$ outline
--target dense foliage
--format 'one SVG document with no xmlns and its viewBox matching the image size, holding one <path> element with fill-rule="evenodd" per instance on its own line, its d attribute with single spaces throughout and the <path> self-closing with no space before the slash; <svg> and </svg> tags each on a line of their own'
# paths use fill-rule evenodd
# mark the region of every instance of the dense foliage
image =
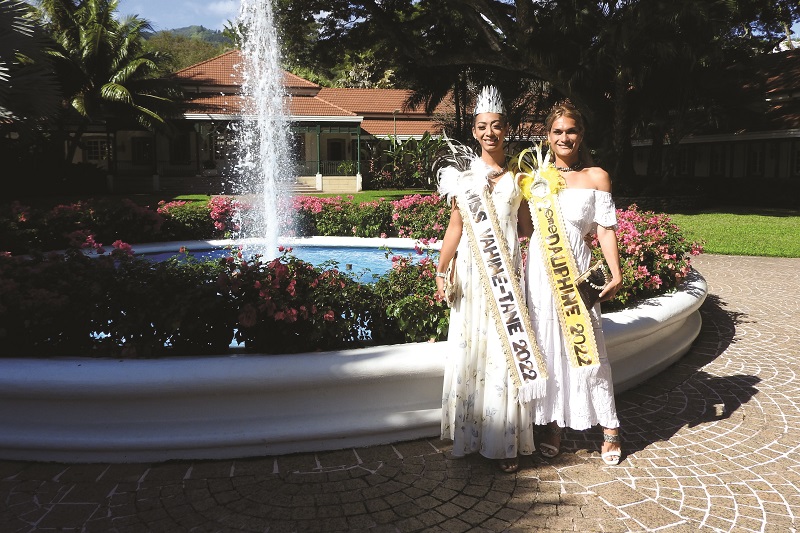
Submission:
<svg viewBox="0 0 800 533">
<path fill-rule="evenodd" d="M 701 253 L 702 247 L 699 243 L 687 240 L 682 234 L 679 228 L 667 215 L 640 211 L 633 205 L 626 210 L 617 210 L 618 226 L 617 235 L 623 278 L 623 287 L 612 301 L 605 305 L 609 308 L 621 308 L 637 300 L 660 294 L 680 284 L 686 277 L 691 269 L 689 257 Z M 603 258 L 596 237 L 593 241 L 593 253 L 597 259 Z"/>
<path fill-rule="evenodd" d="M 266 262 L 233 249 L 223 260 L 199 261 L 179 249 L 175 258 L 159 263 L 136 257 L 127 241 L 139 242 L 223 237 L 234 234 L 240 210 L 248 208 L 229 197 L 214 197 L 208 202 L 162 201 L 154 211 L 129 201 L 89 200 L 38 211 L 15 202 L 0 209 L 0 240 L 6 249 L 0 254 L 0 341 L 9 355 L 80 354 L 99 356 L 151 357 L 169 354 L 225 353 L 233 338 L 248 351 L 272 353 L 355 347 L 371 343 L 415 342 L 447 337 L 448 309 L 434 299 L 435 256 L 430 247 L 442 238 L 451 210 L 439 196 L 412 195 L 394 201 L 353 202 L 350 198 L 295 197 L 293 201 L 301 234 L 371 237 L 401 236 L 419 240 L 414 254 L 403 255 L 385 251 L 392 259 L 392 268 L 373 283 L 361 283 L 334 263 L 314 266 L 293 256 L 290 249 L 281 249 L 280 257 Z M 617 212 L 624 287 L 606 308 L 618 308 L 676 287 L 690 271 L 689 257 L 700 252 L 700 245 L 686 240 L 666 215 L 640 211 L 635 206 Z M 66 247 L 64 254 L 42 252 Z M 114 242 L 108 255 L 102 242 Z"/>
<path fill-rule="evenodd" d="M 746 68 L 750 60 L 775 49 L 790 27 L 800 19 L 800 12 L 794 0 L 739 0 L 703 2 L 692 0 L 650 1 L 545 0 L 506 0 L 421 2 L 414 0 L 379 2 L 371 0 L 281 0 L 291 4 L 291 13 L 278 19 L 292 48 L 302 50 L 316 70 L 330 69 L 343 62 L 343 55 L 373 52 L 375 57 L 388 58 L 397 78 L 431 108 L 452 95 L 456 116 L 454 136 L 464 141 L 474 87 L 486 83 L 497 84 L 512 109 L 511 124 L 535 121 L 547 112 L 551 100 L 568 98 L 589 118 L 588 145 L 597 149 L 598 160 L 620 183 L 634 175 L 631 142 L 634 132 L 653 140 L 654 149 L 675 144 L 689 132 L 712 129 L 749 113 L 759 114 L 758 106 L 763 104 L 763 93 L 750 99 L 741 89 L 753 81 Z M 650 169 L 655 173 L 669 174 L 668 167 Z M 519 114 L 516 101 L 525 101 Z"/>
<path fill-rule="evenodd" d="M 118 17 L 118 0 L 83 0 L 78 2 L 65 0 L 40 0 L 35 11 L 36 19 L 53 42 L 50 53 L 65 102 L 64 117 L 58 124 L 62 129 L 58 134 L 66 141 L 65 162 L 71 163 L 80 144 L 81 138 L 93 121 L 117 120 L 121 123 L 134 123 L 149 129 L 163 127 L 165 120 L 180 111 L 174 101 L 181 96 L 181 90 L 169 80 L 156 78 L 160 59 L 158 52 L 145 50 L 144 35 L 151 30 L 149 22 L 137 16 Z M 66 122 L 73 122 L 68 130 Z"/>
<path fill-rule="evenodd" d="M 64 254 L 0 255 L 0 356 L 70 355 L 137 358 L 170 355 L 218 354 L 227 352 L 233 339 L 251 353 L 289 353 L 359 347 L 366 345 L 446 338 L 447 309 L 433 300 L 433 266 L 430 258 L 417 262 L 397 256 L 393 269 L 375 283 L 361 283 L 334 264 L 314 266 L 291 255 L 291 249 L 284 249 L 278 258 L 266 262 L 255 256 L 245 259 L 237 248 L 222 260 L 199 260 L 183 252 L 162 263 L 133 256 L 130 246 L 117 240 L 110 255 L 92 238 L 87 238 L 82 247 L 71 248 Z M 83 253 L 92 248 L 98 255 Z"/>
<path fill-rule="evenodd" d="M 447 333 L 448 309 L 434 298 L 435 257 L 429 247 L 442 237 L 450 215 L 448 205 L 436 195 L 412 195 L 396 201 L 353 202 L 351 198 L 294 198 L 302 234 L 412 237 L 419 241 L 415 253 L 404 255 L 385 252 L 392 260 L 392 268 L 373 283 L 362 283 L 333 263 L 314 266 L 293 256 L 290 249 L 281 249 L 280 257 L 266 262 L 235 249 L 222 260 L 200 261 L 177 249 L 175 258 L 159 263 L 135 257 L 128 242 L 211 238 L 231 235 L 244 206 L 227 197 L 214 197 L 208 202 L 169 202 L 152 211 L 129 202 L 88 201 L 37 211 L 15 203 L 0 209 L 0 240 L 7 249 L 0 254 L 0 341 L 5 354 L 82 354 L 102 356 L 148 357 L 166 354 L 219 353 L 226 351 L 233 337 L 249 351 L 275 353 L 442 339 Z M 672 289 L 685 279 L 690 270 L 689 257 L 700 252 L 700 245 L 686 240 L 667 216 L 632 208 L 618 211 L 618 238 L 625 286 L 609 305 L 613 309 Z M 43 249 L 66 248 L 66 253 L 43 253 Z M 108 255 L 102 242 L 114 242 Z M 87 248 L 100 257 L 85 255 Z"/>
<path fill-rule="evenodd" d="M 159 53 L 161 57 L 158 63 L 158 75 L 162 77 L 187 67 L 217 56 L 231 49 L 232 45 L 219 31 L 206 29 L 201 26 L 192 26 L 182 29 L 158 31 L 146 37 L 144 47 L 146 51 Z"/>
</svg>

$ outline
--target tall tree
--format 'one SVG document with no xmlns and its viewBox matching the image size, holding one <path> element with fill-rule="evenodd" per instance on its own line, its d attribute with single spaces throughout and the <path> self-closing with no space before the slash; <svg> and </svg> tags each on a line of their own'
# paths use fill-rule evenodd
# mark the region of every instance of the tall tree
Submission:
<svg viewBox="0 0 800 533">
<path fill-rule="evenodd" d="M 442 96 L 444 87 L 454 87 L 459 74 L 471 68 L 501 75 L 509 73 L 543 82 L 549 90 L 569 99 L 584 112 L 590 124 L 590 144 L 597 147 L 599 158 L 618 181 L 632 176 L 631 134 L 639 118 L 667 94 L 670 100 L 707 97 L 693 80 L 703 78 L 723 65 L 774 47 L 782 35 L 778 7 L 773 0 L 605 0 L 424 0 L 360 1 L 328 0 L 323 8 L 318 0 L 297 1 L 315 14 L 320 28 L 316 49 L 356 48 L 369 35 L 371 44 L 389 49 L 401 64 L 397 79 L 447 76 L 448 83 L 437 81 L 429 91 Z M 677 74 L 665 85 L 664 72 Z"/>
<path fill-rule="evenodd" d="M 38 119 L 55 116 L 60 106 L 61 96 L 47 53 L 50 42 L 44 36 L 40 26 L 31 17 L 31 9 L 28 4 L 17 0 L 0 0 L 0 117 L 3 126 L 12 127 L 16 130 L 34 125 Z"/>
<path fill-rule="evenodd" d="M 68 138 L 66 161 L 71 162 L 83 134 L 92 121 L 106 122 L 110 119 L 134 122 L 150 130 L 165 124 L 165 118 L 178 110 L 173 99 L 180 93 L 170 82 L 156 77 L 158 70 L 158 53 L 144 51 L 143 33 L 151 30 L 150 23 L 136 15 L 117 19 L 118 0 L 40 0 L 38 7 L 39 18 L 57 45 L 55 57 L 59 79 L 70 109 L 75 112 L 79 120 L 77 127 Z"/>
</svg>

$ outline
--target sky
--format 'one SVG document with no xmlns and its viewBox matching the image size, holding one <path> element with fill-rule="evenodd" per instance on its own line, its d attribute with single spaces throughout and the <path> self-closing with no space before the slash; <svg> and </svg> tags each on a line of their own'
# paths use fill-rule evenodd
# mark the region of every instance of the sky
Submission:
<svg viewBox="0 0 800 533">
<path fill-rule="evenodd" d="M 209 29 L 222 30 L 227 20 L 235 20 L 238 15 L 240 0 L 119 0 L 118 12 L 121 15 L 137 15 L 150 21 L 155 31 L 179 28 L 195 25 L 201 25 Z"/>
<path fill-rule="evenodd" d="M 119 15 L 128 15 L 135 14 L 150 21 L 155 31 L 179 28 L 194 25 L 201 25 L 209 29 L 222 30 L 227 20 L 236 20 L 241 0 L 120 0 L 118 10 Z M 795 36 L 800 35 L 800 22 L 792 27 Z"/>
</svg>

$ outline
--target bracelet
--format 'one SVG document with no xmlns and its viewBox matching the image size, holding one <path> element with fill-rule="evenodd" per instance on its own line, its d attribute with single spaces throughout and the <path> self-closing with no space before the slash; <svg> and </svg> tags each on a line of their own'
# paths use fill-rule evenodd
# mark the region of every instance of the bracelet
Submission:
<svg viewBox="0 0 800 533">
<path fill-rule="evenodd" d="M 443 272 L 438 272 L 438 271 L 435 273 L 436 277 L 445 278 L 447 277 L 447 274 Z"/>
</svg>

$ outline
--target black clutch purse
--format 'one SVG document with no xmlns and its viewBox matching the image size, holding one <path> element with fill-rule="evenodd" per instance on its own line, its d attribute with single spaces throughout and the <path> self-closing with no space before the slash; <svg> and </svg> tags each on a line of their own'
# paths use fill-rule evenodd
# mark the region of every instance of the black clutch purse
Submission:
<svg viewBox="0 0 800 533">
<path fill-rule="evenodd" d="M 592 308 L 598 300 L 600 294 L 610 280 L 608 278 L 608 270 L 603 262 L 598 261 L 576 278 L 575 283 L 581 298 L 588 309 Z"/>
</svg>

